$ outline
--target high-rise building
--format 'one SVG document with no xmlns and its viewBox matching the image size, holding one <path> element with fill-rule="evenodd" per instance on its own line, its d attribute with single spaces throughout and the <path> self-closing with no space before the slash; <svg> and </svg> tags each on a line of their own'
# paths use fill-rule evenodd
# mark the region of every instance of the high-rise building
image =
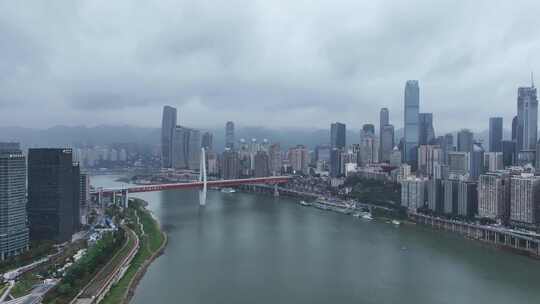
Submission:
<svg viewBox="0 0 540 304">
<path fill-rule="evenodd" d="M 359 147 L 360 151 L 359 152 L 359 156 L 358 163 L 363 166 L 374 163 L 378 163 L 378 155 L 379 147 L 374 135 L 370 133 L 365 133 L 361 140 Z"/>
<path fill-rule="evenodd" d="M 403 157 L 404 161 L 412 165 L 416 165 L 416 155 L 419 138 L 419 86 L 417 80 L 408 80 L 406 83 L 404 93 L 404 138 Z"/>
<path fill-rule="evenodd" d="M 452 133 L 448 133 L 446 134 L 445 134 L 441 144 L 441 148 L 443 149 L 444 159 L 444 163 L 447 164 L 448 160 L 448 153 L 454 151 L 454 137 Z"/>
<path fill-rule="evenodd" d="M 410 210 L 415 211 L 419 208 L 424 208 L 426 201 L 427 185 L 428 181 L 427 179 L 410 177 L 401 181 L 401 205 L 409 209 Z"/>
<path fill-rule="evenodd" d="M 173 166 L 172 154 L 173 146 L 173 138 L 175 129 L 177 122 L 177 109 L 173 107 L 169 106 L 164 106 L 163 111 L 162 119 L 161 140 L 161 159 L 163 168 L 172 168 Z"/>
<path fill-rule="evenodd" d="M 527 150 L 536 150 L 538 123 L 538 106 L 537 91 L 533 83 L 530 87 L 522 87 L 518 88 L 517 109 L 517 145 L 518 151 Z"/>
<path fill-rule="evenodd" d="M 330 155 L 331 147 L 328 145 L 318 145 L 315 149 L 315 161 L 322 161 L 329 162 L 330 160 Z"/>
<path fill-rule="evenodd" d="M 445 214 L 452 215 L 457 215 L 459 206 L 459 180 L 455 179 L 446 179 L 442 181 L 444 189 L 444 198 L 443 209 Z"/>
<path fill-rule="evenodd" d="M 430 177 L 430 178 L 434 176 L 434 168 L 436 164 L 443 164 L 443 151 L 439 146 L 435 145 L 419 145 L 418 150 L 418 173 L 426 177 Z"/>
<path fill-rule="evenodd" d="M 2 260 L 19 254 L 27 250 L 29 245 L 29 230 L 27 224 L 26 199 L 26 160 L 17 143 L 0 143 L 0 259 Z"/>
<path fill-rule="evenodd" d="M 478 187 L 478 215 L 481 217 L 504 221 L 508 219 L 510 211 L 510 176 L 508 172 L 500 171 L 498 172 L 490 172 L 480 175 Z"/>
<path fill-rule="evenodd" d="M 228 121 L 226 124 L 225 129 L 225 147 L 230 149 L 234 149 L 235 137 L 235 129 L 234 124 L 232 121 Z"/>
<path fill-rule="evenodd" d="M 375 126 L 372 124 L 364 124 L 362 128 L 361 135 L 361 137 L 366 136 L 375 136 Z"/>
<path fill-rule="evenodd" d="M 469 176 L 472 180 L 477 180 L 480 175 L 484 173 L 485 170 L 484 165 L 484 150 L 481 145 L 477 144 L 473 144 L 473 148 L 472 152 L 469 153 L 470 157 Z"/>
<path fill-rule="evenodd" d="M 331 138 L 330 140 L 331 144 L 331 148 L 333 148 L 344 149 L 346 145 L 346 125 L 342 123 L 337 122 L 331 124 Z"/>
<path fill-rule="evenodd" d="M 484 167 L 490 172 L 498 171 L 504 169 L 503 154 L 502 152 L 488 152 L 484 154 Z"/>
<path fill-rule="evenodd" d="M 389 112 L 388 108 L 381 108 L 380 112 L 379 129 L 383 129 L 381 128 L 387 125 L 390 124 L 389 121 Z"/>
<path fill-rule="evenodd" d="M 329 173 L 330 177 L 336 177 L 342 174 L 342 167 L 343 161 L 342 163 L 341 155 L 342 149 L 334 148 L 330 151 L 330 164 L 329 169 L 330 167 L 330 171 Z"/>
<path fill-rule="evenodd" d="M 458 190 L 457 189 L 458 196 L 458 207 L 457 211 L 458 215 L 465 217 L 473 217 L 477 214 L 478 210 L 478 204 L 477 183 L 472 181 L 462 180 L 457 182 Z"/>
<path fill-rule="evenodd" d="M 230 179 L 236 179 L 239 177 L 240 167 L 240 161 L 238 152 L 234 151 L 230 149 L 226 149 L 222 155 L 222 178 L 227 180 Z"/>
<path fill-rule="evenodd" d="M 74 217 L 76 213 L 75 209 L 79 204 L 80 178 L 77 167 L 73 165 L 72 149 L 42 148 L 43 149 L 30 149 L 28 156 L 28 204 L 27 208 L 31 239 L 42 240 L 54 240 L 60 242 L 70 241 L 77 221 Z"/>
<path fill-rule="evenodd" d="M 503 125 L 503 118 L 501 117 L 491 117 L 489 120 L 489 152 L 502 152 Z"/>
<path fill-rule="evenodd" d="M 433 125 L 433 114 L 431 113 L 420 113 L 418 114 L 419 120 L 419 145 L 426 145 L 431 144 L 435 137 L 435 133 Z"/>
<path fill-rule="evenodd" d="M 202 136 L 201 143 L 201 147 L 206 149 L 204 150 L 206 151 L 213 151 L 213 134 L 209 132 L 204 132 Z"/>
<path fill-rule="evenodd" d="M 469 173 L 470 167 L 469 169 L 470 163 L 470 157 L 469 153 L 465 152 L 451 152 L 449 153 L 448 154 L 448 169 L 450 174 L 459 175 L 465 175 Z"/>
<path fill-rule="evenodd" d="M 297 173 L 308 174 L 309 172 L 309 164 L 310 162 L 308 149 L 302 145 L 298 145 L 295 147 L 289 149 L 288 158 L 291 166 L 293 170 Z"/>
<path fill-rule="evenodd" d="M 400 150 L 395 146 L 390 156 L 390 164 L 393 166 L 399 167 L 401 165 L 402 159 L 402 155 Z"/>
<path fill-rule="evenodd" d="M 533 226 L 540 223 L 540 177 L 529 174 L 521 174 L 521 176 L 513 176 L 510 180 L 511 185 L 510 187 L 511 191 L 510 198 L 510 219 L 513 223 Z"/>
<path fill-rule="evenodd" d="M 270 175 L 270 158 L 268 154 L 268 152 L 260 150 L 262 151 L 256 151 L 254 158 L 254 176 L 257 177 L 266 177 Z"/>
<path fill-rule="evenodd" d="M 444 189 L 443 184 L 441 179 L 433 179 L 428 180 L 427 184 L 428 208 L 432 211 L 438 213 L 443 213 L 444 207 Z"/>
<path fill-rule="evenodd" d="M 502 142 L 503 162 L 503 167 L 512 166 L 515 162 L 516 153 L 515 155 L 516 148 L 516 141 L 510 140 L 503 140 Z"/>
<path fill-rule="evenodd" d="M 392 151 L 394 147 L 394 126 L 389 124 L 387 124 L 381 128 L 379 147 L 380 153 L 380 159 L 378 159 L 382 162 L 389 162 Z"/>
<path fill-rule="evenodd" d="M 462 129 L 462 130 L 458 132 L 457 139 L 457 151 L 462 152 L 472 152 L 473 149 L 474 139 L 473 133 L 470 130 L 466 129 Z"/>
<path fill-rule="evenodd" d="M 72 172 L 73 194 L 72 198 L 73 224 L 73 231 L 76 232 L 80 231 L 81 221 L 81 215 L 80 211 L 81 207 L 81 189 L 80 180 L 81 182 L 80 173 L 80 168 L 79 163 L 74 162 L 72 166 Z"/>
<path fill-rule="evenodd" d="M 282 153 L 281 148 L 279 143 L 275 143 L 271 145 L 270 145 L 269 149 L 270 165 L 270 171 L 273 176 L 281 175 L 282 161 Z"/>
<path fill-rule="evenodd" d="M 172 155 L 173 161 L 173 167 L 176 169 L 183 169 L 198 170 L 200 165 L 201 141 L 200 131 L 182 126 L 176 126 L 173 141 L 173 151 Z"/>
</svg>

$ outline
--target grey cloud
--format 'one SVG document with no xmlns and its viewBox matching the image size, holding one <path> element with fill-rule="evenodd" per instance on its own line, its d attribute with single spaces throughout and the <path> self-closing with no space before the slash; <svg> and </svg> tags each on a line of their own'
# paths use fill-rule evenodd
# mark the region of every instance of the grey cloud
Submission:
<svg viewBox="0 0 540 304">
<path fill-rule="evenodd" d="M 77 2 L 56 0 L 47 4 L 0 1 L 0 120 L 2 125 L 20 125 L 21 121 L 9 113 L 27 113 L 36 128 L 59 124 L 82 124 L 119 123 L 117 113 L 122 113 L 128 123 L 138 122 L 142 125 L 159 125 L 160 106 L 170 104 L 198 110 L 192 113 L 181 112 L 201 125 L 215 125 L 217 119 L 259 124 L 271 127 L 287 125 L 313 127 L 325 126 L 331 121 L 343 121 L 357 129 L 365 122 L 376 122 L 379 107 L 390 107 L 392 121 L 399 127 L 401 123 L 404 81 L 419 78 L 421 87 L 421 110 L 434 112 L 436 129 L 453 130 L 457 125 L 477 129 L 486 129 L 488 116 L 504 116 L 507 124 L 514 113 L 517 86 L 528 84 L 529 71 L 538 71 L 540 44 L 533 31 L 540 26 L 536 13 L 540 8 L 538 1 L 524 1 L 520 4 L 492 1 L 425 1 L 310 1 L 163 1 L 152 3 L 126 0 Z M 37 109 L 42 105 L 64 115 L 47 115 Z M 140 115 L 154 108 L 155 115 Z"/>
</svg>

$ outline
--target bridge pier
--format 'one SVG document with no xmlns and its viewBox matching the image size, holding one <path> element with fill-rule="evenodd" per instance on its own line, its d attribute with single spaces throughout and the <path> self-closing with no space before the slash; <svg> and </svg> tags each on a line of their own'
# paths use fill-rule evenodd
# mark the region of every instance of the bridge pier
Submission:
<svg viewBox="0 0 540 304">
<path fill-rule="evenodd" d="M 199 181 L 203 183 L 203 187 L 202 188 L 199 192 L 199 200 L 200 206 L 205 206 L 206 204 L 207 186 L 207 182 L 206 161 L 206 157 L 205 148 L 201 148 L 200 168 L 199 175 Z"/>
<path fill-rule="evenodd" d="M 275 197 L 279 197 L 279 195 L 278 184 L 274 184 L 274 189 L 273 196 Z"/>
</svg>

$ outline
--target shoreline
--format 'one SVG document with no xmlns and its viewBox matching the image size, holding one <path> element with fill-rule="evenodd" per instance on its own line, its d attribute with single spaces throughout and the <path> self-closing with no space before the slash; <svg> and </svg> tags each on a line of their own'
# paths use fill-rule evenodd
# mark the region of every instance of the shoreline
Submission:
<svg viewBox="0 0 540 304">
<path fill-rule="evenodd" d="M 163 254 L 168 244 L 168 235 L 162 229 L 159 221 L 147 207 L 148 203 L 144 200 L 139 198 L 132 198 L 136 207 L 131 207 L 135 213 L 139 213 L 138 218 L 147 217 L 145 220 L 141 220 L 140 225 L 140 230 L 137 230 L 139 238 L 144 241 L 132 263 L 126 271 L 123 277 L 112 287 L 110 291 L 105 297 L 103 303 L 123 303 L 127 304 L 131 301 L 140 282 L 143 278 L 150 265 L 159 257 Z M 151 248 L 151 238 L 157 237 L 155 232 L 159 232 L 161 242 L 158 248 L 154 249 Z M 148 223 L 141 223 L 149 219 L 154 227 L 148 227 Z M 156 231 L 148 233 L 155 228 Z M 149 257 L 145 255 L 150 254 Z M 121 280 L 128 280 L 123 282 Z"/>
</svg>

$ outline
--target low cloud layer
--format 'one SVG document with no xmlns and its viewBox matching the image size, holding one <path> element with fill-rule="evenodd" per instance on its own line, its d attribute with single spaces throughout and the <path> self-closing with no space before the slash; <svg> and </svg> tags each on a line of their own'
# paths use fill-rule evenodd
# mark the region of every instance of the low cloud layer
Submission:
<svg viewBox="0 0 540 304">
<path fill-rule="evenodd" d="M 331 121 L 343 121 L 353 128 L 360 128 L 363 123 L 377 122 L 379 107 L 390 107 L 391 121 L 399 127 L 402 123 L 403 86 L 407 79 L 419 79 L 421 88 L 421 111 L 433 112 L 436 130 L 444 131 L 467 127 L 479 130 L 487 128 L 489 116 L 504 116 L 506 128 L 515 112 L 517 86 L 530 85 L 530 71 L 537 71 L 540 76 L 540 41 L 538 37 L 540 1 L 437 1 L 351 1 L 161 1 L 151 4 L 146 1 L 0 1 L 0 125 L 46 127 L 59 124 L 72 125 L 121 124 L 159 126 L 162 104 L 179 106 L 180 123 L 199 127 L 222 125 L 228 119 L 244 125 L 326 128 Z"/>
</svg>

